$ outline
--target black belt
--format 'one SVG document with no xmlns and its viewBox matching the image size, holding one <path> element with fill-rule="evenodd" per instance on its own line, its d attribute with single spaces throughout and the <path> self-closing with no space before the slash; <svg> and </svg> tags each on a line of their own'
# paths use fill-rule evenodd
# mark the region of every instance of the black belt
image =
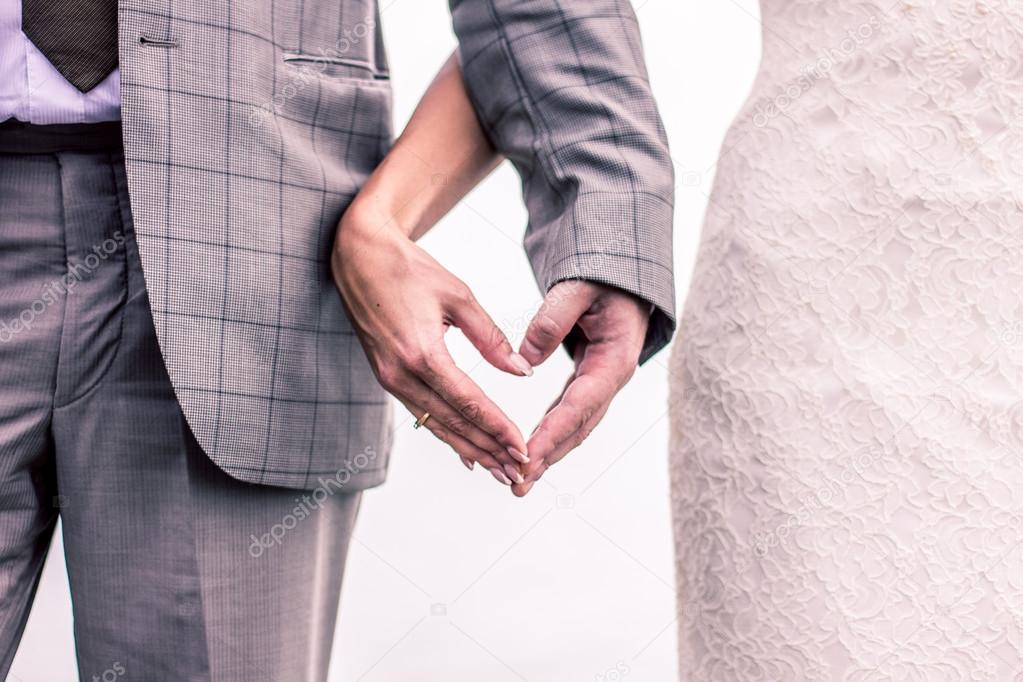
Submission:
<svg viewBox="0 0 1023 682">
<path fill-rule="evenodd" d="M 41 125 L 25 123 L 12 118 L 0 123 L 0 154 L 51 154 L 61 152 L 90 152 L 117 151 L 123 148 L 121 121 L 74 124 Z"/>
</svg>

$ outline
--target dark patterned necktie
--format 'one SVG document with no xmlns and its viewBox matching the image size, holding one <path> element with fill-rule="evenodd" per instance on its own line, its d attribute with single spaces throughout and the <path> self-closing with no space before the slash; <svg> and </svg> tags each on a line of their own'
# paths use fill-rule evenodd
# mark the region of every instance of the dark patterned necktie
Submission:
<svg viewBox="0 0 1023 682">
<path fill-rule="evenodd" d="M 118 65 L 117 29 L 117 0 L 22 0 L 23 11 L 22 30 L 63 76 L 83 93 L 101 83 Z"/>
</svg>

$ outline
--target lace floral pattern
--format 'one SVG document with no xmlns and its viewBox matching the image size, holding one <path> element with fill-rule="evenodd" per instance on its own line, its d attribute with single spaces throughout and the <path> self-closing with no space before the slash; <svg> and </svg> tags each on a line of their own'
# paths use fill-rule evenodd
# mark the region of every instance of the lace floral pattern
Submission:
<svg viewBox="0 0 1023 682">
<path fill-rule="evenodd" d="M 763 0 L 764 55 L 754 91 L 726 138 L 672 365 L 672 493 L 678 557 L 681 671 L 683 680 L 1023 681 L 1023 4 L 1001 0 L 908 0 L 896 3 L 847 0 Z"/>
</svg>

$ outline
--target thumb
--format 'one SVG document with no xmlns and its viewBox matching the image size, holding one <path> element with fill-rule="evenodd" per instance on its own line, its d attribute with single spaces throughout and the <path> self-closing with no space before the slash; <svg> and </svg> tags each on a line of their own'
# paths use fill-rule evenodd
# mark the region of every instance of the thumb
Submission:
<svg viewBox="0 0 1023 682">
<path fill-rule="evenodd" d="M 530 323 L 519 351 L 532 366 L 539 365 L 551 355 L 571 331 L 579 319 L 593 303 L 594 289 L 587 281 L 563 281 L 551 288 L 539 310 Z"/>
<path fill-rule="evenodd" d="M 533 372 L 532 366 L 518 353 L 514 352 L 508 339 L 471 293 L 450 308 L 448 315 L 452 324 L 460 329 L 466 337 L 489 363 L 500 370 L 519 376 L 530 376 Z"/>
</svg>

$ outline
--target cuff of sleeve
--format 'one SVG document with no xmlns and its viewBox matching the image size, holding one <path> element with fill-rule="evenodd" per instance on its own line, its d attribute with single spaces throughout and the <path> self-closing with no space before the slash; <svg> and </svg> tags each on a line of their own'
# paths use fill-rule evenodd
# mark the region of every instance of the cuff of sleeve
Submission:
<svg viewBox="0 0 1023 682">
<path fill-rule="evenodd" d="M 591 194 L 579 197 L 572 213 L 561 221 L 568 229 L 550 225 L 544 230 L 549 238 L 542 240 L 543 248 L 532 249 L 529 238 L 526 243 L 540 285 L 546 293 L 557 283 L 568 280 L 587 280 L 613 286 L 628 292 L 651 304 L 652 310 L 645 342 L 639 360 L 642 365 L 672 339 L 676 326 L 671 230 L 673 210 L 670 204 L 655 196 Z"/>
</svg>

